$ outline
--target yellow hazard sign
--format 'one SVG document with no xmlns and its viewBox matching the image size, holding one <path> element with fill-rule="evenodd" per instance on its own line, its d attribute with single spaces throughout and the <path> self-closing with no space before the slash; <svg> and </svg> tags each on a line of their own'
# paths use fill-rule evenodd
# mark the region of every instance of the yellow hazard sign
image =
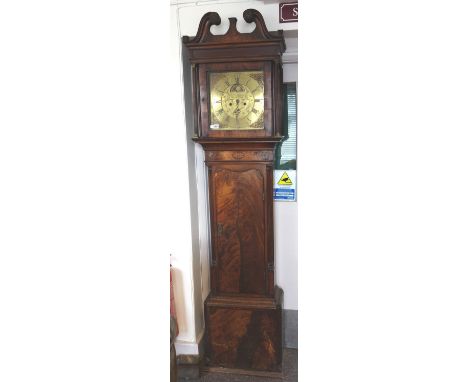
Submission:
<svg viewBox="0 0 468 382">
<path fill-rule="evenodd" d="M 277 183 L 279 185 L 292 185 L 293 183 L 287 173 L 288 172 L 284 172 L 283 174 Z"/>
</svg>

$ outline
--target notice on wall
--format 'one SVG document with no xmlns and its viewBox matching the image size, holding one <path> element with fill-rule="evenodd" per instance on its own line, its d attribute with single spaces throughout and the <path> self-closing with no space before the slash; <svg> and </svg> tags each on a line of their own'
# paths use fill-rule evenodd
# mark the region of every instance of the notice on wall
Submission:
<svg viewBox="0 0 468 382">
<path fill-rule="evenodd" d="M 274 170 L 274 189 L 273 196 L 275 201 L 296 201 L 296 170 Z"/>
<path fill-rule="evenodd" d="M 286 2 L 284 3 L 280 3 L 279 6 L 279 22 L 282 23 L 293 22 L 297 22 L 298 20 L 298 2 Z"/>
</svg>

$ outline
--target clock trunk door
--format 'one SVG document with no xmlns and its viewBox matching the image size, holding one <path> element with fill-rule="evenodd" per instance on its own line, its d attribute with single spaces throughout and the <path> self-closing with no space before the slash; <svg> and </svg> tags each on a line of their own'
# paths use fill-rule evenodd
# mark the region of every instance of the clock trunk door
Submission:
<svg viewBox="0 0 468 382">
<path fill-rule="evenodd" d="M 265 226 L 264 188 L 265 184 L 265 170 L 263 166 L 227 165 L 219 165 L 213 168 L 212 180 L 213 222 L 212 232 L 215 236 L 214 241 L 214 255 L 216 267 L 214 274 L 216 284 L 214 289 L 221 294 L 239 293 L 256 294 L 266 294 Z"/>
</svg>

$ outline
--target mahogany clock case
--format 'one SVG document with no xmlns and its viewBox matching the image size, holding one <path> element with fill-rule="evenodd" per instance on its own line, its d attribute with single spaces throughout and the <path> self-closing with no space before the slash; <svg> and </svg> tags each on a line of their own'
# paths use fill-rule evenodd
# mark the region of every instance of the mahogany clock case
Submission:
<svg viewBox="0 0 468 382">
<path fill-rule="evenodd" d="M 274 284 L 275 276 L 273 214 L 273 163 L 276 144 L 283 139 L 281 122 L 282 100 L 282 77 L 281 56 L 285 49 L 282 31 L 269 32 L 260 13 L 252 8 L 243 12 L 244 19 L 249 23 L 254 22 L 256 26 L 252 33 L 241 33 L 237 31 L 235 18 L 229 18 L 230 25 L 226 35 L 212 35 L 209 29 L 213 25 L 219 25 L 221 21 L 218 13 L 210 12 L 202 17 L 197 34 L 194 38 L 183 37 L 184 48 L 191 65 L 194 134 L 193 140 L 201 144 L 205 152 L 205 161 L 208 171 L 211 239 L 210 278 L 211 291 L 205 302 L 205 365 L 211 368 L 225 368 L 254 374 L 259 373 L 281 375 L 283 338 L 282 334 L 283 290 Z M 210 101 L 210 72 L 262 71 L 264 83 L 264 126 L 260 129 L 210 129 L 211 106 Z"/>
</svg>

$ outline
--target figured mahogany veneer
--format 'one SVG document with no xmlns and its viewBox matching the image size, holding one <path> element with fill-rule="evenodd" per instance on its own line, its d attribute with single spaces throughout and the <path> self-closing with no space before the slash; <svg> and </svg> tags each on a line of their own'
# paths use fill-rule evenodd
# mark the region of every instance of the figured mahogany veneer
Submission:
<svg viewBox="0 0 468 382">
<path fill-rule="evenodd" d="M 184 36 L 183 43 L 191 64 L 194 134 L 193 140 L 201 144 L 205 152 L 205 162 L 208 170 L 211 239 L 210 294 L 205 302 L 206 366 L 244 373 L 281 376 L 282 344 L 282 289 L 274 285 L 273 190 L 273 163 L 276 144 L 283 139 L 281 123 L 282 99 L 281 89 L 282 79 L 281 56 L 285 49 L 282 31 L 269 32 L 260 13 L 252 8 L 244 11 L 244 19 L 248 22 L 254 22 L 256 26 L 252 33 L 239 33 L 236 28 L 236 18 L 229 18 L 230 26 L 226 35 L 213 35 L 210 31 L 211 25 L 219 25 L 221 20 L 217 13 L 209 12 L 202 17 L 196 37 L 191 38 Z M 263 71 L 264 85 L 264 129 L 217 130 L 210 127 L 209 74 L 214 72 L 247 71 Z"/>
<path fill-rule="evenodd" d="M 219 293 L 236 293 L 265 294 L 267 289 L 266 280 L 266 274 L 262 271 L 266 268 L 265 243 L 265 221 L 263 199 L 263 192 L 265 176 L 265 169 L 260 166 L 253 168 L 249 165 L 228 165 L 222 166 L 218 165 L 211 169 L 211 174 L 213 209 L 214 216 L 212 220 L 216 222 L 214 237 L 214 243 L 215 255 L 213 259 L 217 266 L 217 271 L 212 282 L 212 289 Z"/>
<path fill-rule="evenodd" d="M 253 305 L 252 300 L 240 299 L 234 301 L 229 299 L 221 300 L 214 298 L 206 303 L 205 310 L 206 323 L 210 328 L 207 334 L 206 343 L 207 356 L 205 361 L 207 366 L 215 366 L 229 368 L 237 368 L 247 370 L 276 372 L 281 374 L 282 366 L 282 330 L 281 326 L 282 320 L 282 291 L 278 288 L 276 298 Z"/>
</svg>

